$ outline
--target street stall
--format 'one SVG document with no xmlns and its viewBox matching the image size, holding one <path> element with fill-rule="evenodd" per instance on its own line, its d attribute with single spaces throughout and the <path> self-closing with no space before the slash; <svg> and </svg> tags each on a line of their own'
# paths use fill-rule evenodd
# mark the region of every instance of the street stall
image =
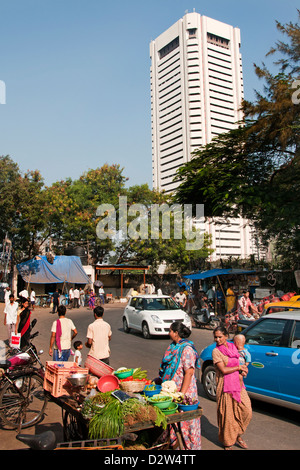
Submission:
<svg viewBox="0 0 300 470">
<path fill-rule="evenodd" d="M 173 429 L 177 438 L 178 448 L 182 451 L 186 448 L 180 426 L 181 422 L 201 418 L 202 410 L 198 402 L 193 403 L 187 402 L 186 397 L 176 391 L 175 382 L 167 381 L 158 385 L 147 378 L 147 371 L 140 368 L 133 369 L 121 368 L 116 371 L 101 361 L 93 359 L 82 367 L 70 362 L 47 362 L 44 383 L 45 394 L 62 409 L 62 417 L 65 443 L 60 444 L 60 448 L 104 448 L 126 450 L 170 449 L 169 434 L 169 426 Z"/>
</svg>

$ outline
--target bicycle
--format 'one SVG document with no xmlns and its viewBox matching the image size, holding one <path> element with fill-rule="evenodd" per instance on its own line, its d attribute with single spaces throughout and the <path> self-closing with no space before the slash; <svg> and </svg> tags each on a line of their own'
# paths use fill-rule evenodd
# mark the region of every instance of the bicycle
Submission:
<svg viewBox="0 0 300 470">
<path fill-rule="evenodd" d="M 0 362 L 0 420 L 11 429 L 21 429 L 30 427 L 40 422 L 44 415 L 48 400 L 43 387 L 45 369 L 40 360 L 35 347 L 31 342 L 32 339 L 37 336 L 37 332 L 30 337 L 30 345 L 22 350 L 17 350 L 13 356 Z M 34 367 L 38 361 L 40 368 Z"/>
</svg>

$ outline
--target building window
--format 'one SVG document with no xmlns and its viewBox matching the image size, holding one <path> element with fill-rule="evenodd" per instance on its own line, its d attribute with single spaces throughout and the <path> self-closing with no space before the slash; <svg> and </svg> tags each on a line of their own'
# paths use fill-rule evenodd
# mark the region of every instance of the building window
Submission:
<svg viewBox="0 0 300 470">
<path fill-rule="evenodd" d="M 197 29 L 195 28 L 191 29 L 188 30 L 188 35 L 189 39 L 196 38 L 197 36 Z"/>
<path fill-rule="evenodd" d="M 229 49 L 229 40 L 218 36 L 210 33 L 207 33 L 207 42 L 218 46 L 227 49 Z"/>
<path fill-rule="evenodd" d="M 161 49 L 159 52 L 159 58 L 161 59 L 166 56 L 174 50 L 179 47 L 179 36 L 172 41 Z"/>
</svg>

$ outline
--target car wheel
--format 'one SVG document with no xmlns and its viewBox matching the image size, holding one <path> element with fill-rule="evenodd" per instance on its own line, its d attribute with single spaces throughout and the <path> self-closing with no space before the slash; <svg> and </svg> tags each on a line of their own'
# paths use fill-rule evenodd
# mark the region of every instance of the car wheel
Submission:
<svg viewBox="0 0 300 470">
<path fill-rule="evenodd" d="M 151 337 L 148 325 L 145 321 L 142 325 L 142 332 L 143 336 L 145 339 L 149 339 Z"/>
<path fill-rule="evenodd" d="M 130 327 L 129 329 L 128 324 L 126 319 L 124 316 L 123 321 L 123 329 L 125 333 L 129 333 L 130 331 Z"/>
<path fill-rule="evenodd" d="M 203 373 L 202 380 L 204 391 L 207 396 L 210 400 L 216 401 L 216 374 L 215 369 L 213 365 L 211 365 L 206 367 Z"/>
</svg>

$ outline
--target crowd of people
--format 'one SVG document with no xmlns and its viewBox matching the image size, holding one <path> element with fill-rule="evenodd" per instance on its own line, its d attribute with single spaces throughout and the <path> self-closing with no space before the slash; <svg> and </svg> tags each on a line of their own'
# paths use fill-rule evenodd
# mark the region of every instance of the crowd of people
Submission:
<svg viewBox="0 0 300 470">
<path fill-rule="evenodd" d="M 245 388 L 243 381 L 248 372 L 248 365 L 251 359 L 247 350 L 244 345 L 245 339 L 242 335 L 236 335 L 234 342 L 228 342 L 228 333 L 222 325 L 214 329 L 214 340 L 216 344 L 213 354 L 213 361 L 216 369 L 217 391 L 217 419 L 219 431 L 219 439 L 226 450 L 236 444 L 245 449 L 247 445 L 242 437 L 252 417 L 251 403 Z M 104 307 L 95 305 L 93 291 L 89 295 L 89 308 L 93 310 L 94 320 L 88 325 L 85 342 L 74 340 L 78 333 L 73 320 L 67 317 L 67 309 L 65 305 L 60 304 L 58 291 L 52 295 L 53 311 L 59 316 L 52 324 L 50 336 L 49 355 L 56 361 L 68 361 L 70 358 L 80 366 L 82 362 L 82 350 L 84 346 L 88 349 L 87 355 L 109 364 L 110 358 L 110 343 L 112 332 L 110 324 L 104 320 Z M 169 335 L 171 342 L 163 356 L 159 371 L 158 381 L 174 380 L 179 392 L 193 399 L 198 400 L 198 393 L 195 372 L 200 366 L 198 352 L 193 342 L 188 339 L 192 333 L 182 322 L 175 322 L 170 325 Z M 23 290 L 19 295 L 20 303 L 16 301 L 14 295 L 8 289 L 5 297 L 4 320 L 9 338 L 14 334 L 19 333 L 21 337 L 21 348 L 28 342 L 31 309 L 29 305 L 30 296 Z M 200 418 L 181 423 L 181 430 L 185 445 L 188 450 L 201 450 L 201 431 Z M 238 309 L 241 315 L 249 316 L 250 309 L 256 310 L 249 298 L 249 292 L 245 291 L 238 301 L 235 294 L 229 286 L 226 293 L 227 301 L 227 310 L 232 312 Z M 183 309 L 187 308 L 188 296 L 182 286 L 173 298 Z M 204 293 L 197 293 L 197 301 L 202 308 L 206 308 L 209 302 L 213 301 L 212 293 L 208 291 Z M 75 288 L 69 297 L 76 309 L 80 303 L 80 291 Z M 171 445 L 175 448 L 178 443 L 176 434 L 170 429 Z"/>
</svg>

